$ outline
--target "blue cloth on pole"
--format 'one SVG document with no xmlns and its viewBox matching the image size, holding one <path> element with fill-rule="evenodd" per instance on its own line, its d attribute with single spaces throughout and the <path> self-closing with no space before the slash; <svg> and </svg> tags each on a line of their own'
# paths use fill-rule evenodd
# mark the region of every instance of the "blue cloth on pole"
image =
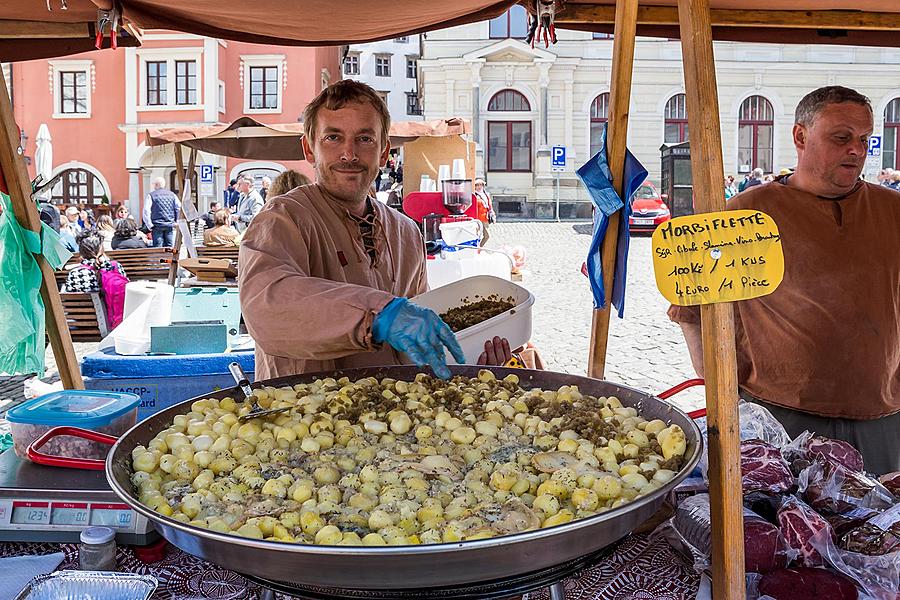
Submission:
<svg viewBox="0 0 900 600">
<path fill-rule="evenodd" d="M 627 257 L 629 249 L 629 229 L 628 218 L 631 213 L 630 199 L 647 176 L 647 171 L 631 153 L 626 150 L 624 177 L 625 183 L 625 196 L 629 201 L 624 203 L 615 190 L 606 152 L 606 126 L 604 126 L 600 142 L 601 150 L 575 172 L 591 196 L 595 209 L 592 240 L 589 249 L 586 264 L 594 302 L 594 308 L 599 309 L 605 307 L 605 287 L 603 281 L 602 256 L 602 246 L 608 226 L 610 216 L 617 211 L 622 211 L 619 226 L 616 268 L 613 286 L 613 304 L 618 310 L 619 318 L 623 317 L 627 267 Z"/>
</svg>

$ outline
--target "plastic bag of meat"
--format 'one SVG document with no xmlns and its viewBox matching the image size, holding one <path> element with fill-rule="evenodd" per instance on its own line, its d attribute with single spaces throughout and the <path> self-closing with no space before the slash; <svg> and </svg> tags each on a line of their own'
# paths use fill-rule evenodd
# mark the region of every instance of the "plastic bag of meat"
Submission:
<svg viewBox="0 0 900 600">
<path fill-rule="evenodd" d="M 888 473 L 879 477 L 879 482 L 887 488 L 895 497 L 900 498 L 900 471 L 896 472 Z"/>
<path fill-rule="evenodd" d="M 820 531 L 826 530 L 833 537 L 832 529 L 829 523 L 802 501 L 792 496 L 786 498 L 779 509 L 777 517 L 781 533 L 789 546 L 799 553 L 796 562 L 800 565 L 809 567 L 820 566 L 824 564 L 824 559 L 809 541 L 811 537 Z"/>
<path fill-rule="evenodd" d="M 806 502 L 819 513 L 845 514 L 853 512 L 855 516 L 869 518 L 875 514 L 885 511 L 899 501 L 882 485 L 877 481 L 860 472 L 849 471 L 841 465 L 827 460 L 823 462 L 815 461 L 798 476 L 799 490 Z"/>
<path fill-rule="evenodd" d="M 744 493 L 759 491 L 774 493 L 786 492 L 794 485 L 795 481 L 788 464 L 782 456 L 779 449 L 761 440 L 751 440 L 740 443 L 742 486 Z"/>
<path fill-rule="evenodd" d="M 809 462 L 818 461 L 829 461 L 843 466 L 851 471 L 864 472 L 863 456 L 851 445 L 846 442 L 816 435 L 810 431 L 805 431 L 781 450 L 786 458 L 790 463 L 797 459 L 804 459 Z"/>
<path fill-rule="evenodd" d="M 740 428 L 740 439 L 744 441 L 758 439 L 780 448 L 790 443 L 791 439 L 784 428 L 764 406 L 743 401 L 738 404 Z M 707 422 L 705 417 L 694 421 L 700 429 L 704 441 L 702 454 L 698 466 L 704 479 L 708 479 L 707 473 L 708 469 L 707 438 Z"/>
<path fill-rule="evenodd" d="M 856 600 L 859 596 L 853 581 L 838 573 L 819 568 L 794 567 L 794 568 L 776 570 L 764 575 L 758 584 L 758 592 L 763 595 L 760 599 L 769 598 L 776 600 Z"/>
<path fill-rule="evenodd" d="M 832 538 L 824 532 L 820 532 L 810 538 L 810 543 L 825 559 L 833 568 L 853 579 L 866 594 L 877 600 L 896 600 L 900 595 L 900 549 L 894 540 L 900 539 L 900 504 L 869 519 L 867 523 L 846 535 L 836 544 Z"/>
<path fill-rule="evenodd" d="M 767 573 L 772 570 L 785 567 L 797 555 L 789 547 L 777 527 L 748 509 L 744 509 L 744 538 L 745 568 L 747 572 Z M 709 557 L 711 553 L 711 529 L 709 495 L 699 494 L 683 501 L 677 509 L 672 521 L 672 528 L 679 538 L 680 542 L 686 543 L 694 559 L 695 568 L 699 573 L 708 569 L 710 564 Z"/>
</svg>

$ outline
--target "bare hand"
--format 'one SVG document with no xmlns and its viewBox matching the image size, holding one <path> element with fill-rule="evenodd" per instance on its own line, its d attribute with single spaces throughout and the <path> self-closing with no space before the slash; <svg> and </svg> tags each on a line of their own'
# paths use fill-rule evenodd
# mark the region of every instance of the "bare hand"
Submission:
<svg viewBox="0 0 900 600">
<path fill-rule="evenodd" d="M 495 336 L 492 340 L 487 340 L 484 345 L 484 350 L 478 358 L 477 364 L 487 366 L 501 366 L 506 364 L 512 357 L 511 350 L 507 339 Z"/>
</svg>

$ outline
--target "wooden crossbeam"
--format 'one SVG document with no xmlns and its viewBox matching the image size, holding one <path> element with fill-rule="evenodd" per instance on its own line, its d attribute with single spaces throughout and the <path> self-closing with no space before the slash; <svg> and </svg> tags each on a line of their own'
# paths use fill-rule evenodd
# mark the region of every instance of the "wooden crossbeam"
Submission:
<svg viewBox="0 0 900 600">
<path fill-rule="evenodd" d="M 900 29 L 900 13 L 886 13 L 843 10 L 823 10 L 819 11 L 805 10 L 742 10 L 710 9 L 711 26 L 818 29 L 887 31 Z M 563 26 L 570 24 L 614 24 L 616 7 L 611 5 L 594 5 L 569 3 L 557 18 L 557 24 Z M 643 6 L 637 10 L 637 24 L 642 25 L 679 25 L 677 7 Z"/>
<path fill-rule="evenodd" d="M 0 39 L 74 39 L 91 37 L 91 26 L 86 23 L 69 23 L 45 21 L 29 21 L 0 19 Z"/>
</svg>

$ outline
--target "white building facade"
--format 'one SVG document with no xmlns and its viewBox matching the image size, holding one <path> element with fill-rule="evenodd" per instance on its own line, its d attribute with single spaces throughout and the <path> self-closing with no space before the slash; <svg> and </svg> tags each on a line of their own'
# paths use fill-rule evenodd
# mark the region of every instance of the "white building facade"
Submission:
<svg viewBox="0 0 900 600">
<path fill-rule="evenodd" d="M 343 66 L 343 77 L 366 83 L 379 92 L 387 103 L 392 121 L 401 121 L 422 120 L 422 116 L 417 79 L 418 69 L 417 65 L 421 47 L 421 36 L 415 35 L 368 43 L 351 45 L 344 59 Z"/>
<path fill-rule="evenodd" d="M 613 40 L 604 34 L 558 30 L 558 43 L 548 48 L 536 42 L 533 49 L 525 41 L 525 10 L 518 6 L 494 20 L 428 33 L 419 65 L 425 119 L 459 116 L 472 120 L 478 151 L 478 175 L 483 175 L 503 214 L 550 218 L 555 210 L 556 180 L 551 168 L 550 148 L 561 145 L 567 149 L 566 170 L 560 174 L 559 191 L 564 216 L 590 216 L 589 199 L 574 172 L 598 150 L 599 137 L 608 112 Z M 793 166 L 797 158 L 791 140 L 794 108 L 806 93 L 824 85 L 846 85 L 870 97 L 875 113 L 875 135 L 883 136 L 883 155 L 870 159 L 865 172 L 871 179 L 881 166 L 900 168 L 900 52 L 882 48 L 717 42 L 715 50 L 725 172 L 739 177 L 759 166 L 769 173 Z M 651 182 L 660 183 L 660 146 L 689 140 L 680 41 L 640 38 L 636 45 L 629 123 L 628 147 L 648 170 Z"/>
</svg>

